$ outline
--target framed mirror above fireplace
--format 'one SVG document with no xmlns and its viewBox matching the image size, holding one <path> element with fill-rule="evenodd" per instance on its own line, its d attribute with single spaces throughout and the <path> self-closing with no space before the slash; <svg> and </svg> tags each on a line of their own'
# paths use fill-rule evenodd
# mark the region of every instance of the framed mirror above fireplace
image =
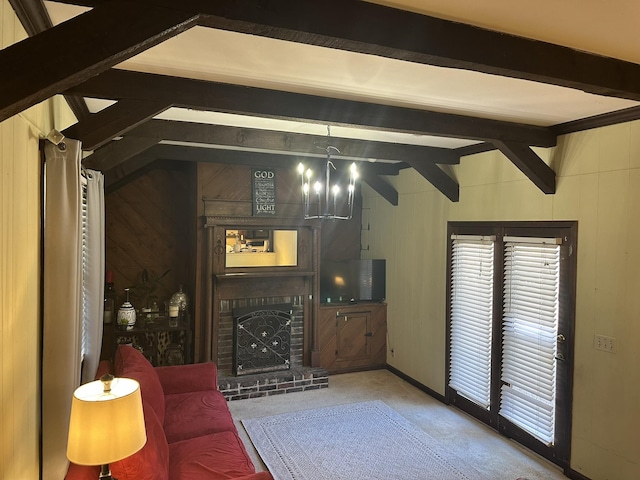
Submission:
<svg viewBox="0 0 640 480">
<path fill-rule="evenodd" d="M 252 229 L 228 227 L 225 230 L 225 268 L 250 267 L 296 267 L 298 262 L 298 229 L 283 229 L 261 228 Z"/>
</svg>

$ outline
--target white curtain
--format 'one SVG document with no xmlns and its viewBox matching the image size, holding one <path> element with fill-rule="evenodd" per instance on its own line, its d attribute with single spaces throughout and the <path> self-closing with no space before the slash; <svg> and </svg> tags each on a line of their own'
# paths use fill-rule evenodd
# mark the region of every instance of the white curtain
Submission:
<svg viewBox="0 0 640 480">
<path fill-rule="evenodd" d="M 86 170 L 86 177 L 87 186 L 86 193 L 86 217 L 84 221 L 83 298 L 83 345 L 82 384 L 93 380 L 99 363 L 102 343 L 104 303 L 105 260 L 104 203 L 104 176 L 100 171 Z"/>
<path fill-rule="evenodd" d="M 66 448 L 71 401 L 74 389 L 81 383 L 81 370 L 83 350 L 83 313 L 87 313 L 94 327 L 92 337 L 85 336 L 84 341 L 87 352 L 87 363 L 96 363 L 99 359 L 102 313 L 97 311 L 96 300 L 88 300 L 90 295 L 103 297 L 104 247 L 103 232 L 89 232 L 86 221 L 83 239 L 83 221 L 93 208 L 83 204 L 83 191 L 81 165 L 81 143 L 66 138 L 63 145 L 57 146 L 47 142 L 45 146 L 45 161 L 43 287 L 42 408 L 42 465 L 43 479 L 62 479 L 67 470 Z M 83 285 L 83 262 L 90 259 L 101 266 L 84 268 L 93 274 L 84 279 L 90 282 Z M 90 247 L 96 244 L 102 249 L 102 253 L 89 251 Z M 87 193 L 95 187 L 87 182 Z M 98 212 L 104 208 L 96 203 Z"/>
</svg>

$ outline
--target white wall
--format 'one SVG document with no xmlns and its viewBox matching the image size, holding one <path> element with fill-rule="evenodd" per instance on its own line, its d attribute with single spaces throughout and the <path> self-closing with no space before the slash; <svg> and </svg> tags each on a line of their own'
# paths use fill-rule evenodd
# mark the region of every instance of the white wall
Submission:
<svg viewBox="0 0 640 480">
<path fill-rule="evenodd" d="M 0 413 L 0 480 L 26 480 L 39 478 L 39 421 L 40 329 L 39 325 L 40 259 L 40 181 L 39 138 L 47 133 L 54 125 L 60 130 L 75 122 L 63 99 L 57 98 L 43 103 L 0 123 Z M 7 0 L 0 0 L 0 47 L 4 48 L 27 37 Z"/>
<path fill-rule="evenodd" d="M 513 220 L 578 220 L 577 297 L 571 468 L 594 480 L 630 480 L 640 478 L 640 261 L 640 121 L 560 137 L 556 148 L 535 151 L 557 172 L 557 194 L 544 195 L 498 151 L 466 157 L 451 172 L 460 184 L 460 201 L 453 204 L 412 169 L 403 170 L 399 177 L 386 177 L 399 191 L 399 205 L 394 208 L 370 189 L 363 187 L 364 201 L 363 225 L 371 224 L 371 232 L 363 232 L 363 244 L 370 246 L 368 258 L 386 258 L 389 342 L 388 363 L 442 395 L 445 390 L 446 227 L 448 221 Z M 618 350 L 615 354 L 594 350 L 594 333 L 616 337 Z"/>
</svg>

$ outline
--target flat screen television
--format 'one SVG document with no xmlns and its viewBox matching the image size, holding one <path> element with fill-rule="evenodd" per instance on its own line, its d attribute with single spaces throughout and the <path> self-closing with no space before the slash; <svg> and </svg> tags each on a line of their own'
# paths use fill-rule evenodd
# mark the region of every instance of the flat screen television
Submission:
<svg viewBox="0 0 640 480">
<path fill-rule="evenodd" d="M 367 301 L 383 301 L 386 297 L 386 261 L 382 259 L 363 259 L 359 260 L 350 260 L 337 262 L 333 261 L 323 261 L 320 270 L 320 289 L 321 303 L 337 303 Z"/>
</svg>

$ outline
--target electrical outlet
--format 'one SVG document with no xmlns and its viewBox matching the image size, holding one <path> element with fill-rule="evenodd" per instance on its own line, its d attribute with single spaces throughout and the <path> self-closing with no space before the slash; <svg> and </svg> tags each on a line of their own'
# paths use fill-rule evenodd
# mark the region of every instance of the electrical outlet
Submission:
<svg viewBox="0 0 640 480">
<path fill-rule="evenodd" d="M 594 349 L 600 350 L 611 353 L 616 353 L 617 346 L 617 342 L 615 338 L 596 334 L 594 337 Z"/>
</svg>

